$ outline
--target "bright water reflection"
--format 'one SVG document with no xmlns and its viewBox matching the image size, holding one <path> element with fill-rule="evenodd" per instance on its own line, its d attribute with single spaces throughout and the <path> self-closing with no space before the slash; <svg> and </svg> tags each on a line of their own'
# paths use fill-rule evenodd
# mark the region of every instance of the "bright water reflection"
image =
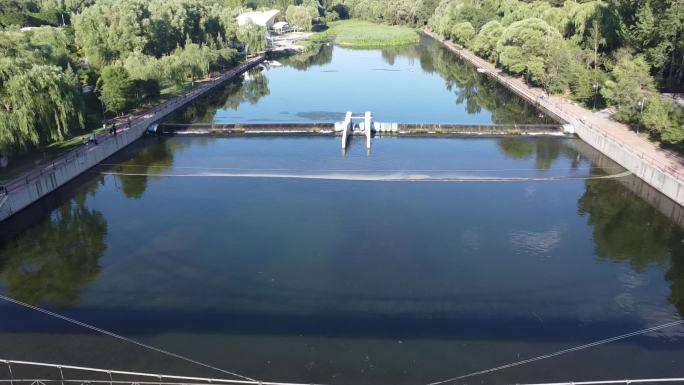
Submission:
<svg viewBox="0 0 684 385">
<path fill-rule="evenodd" d="M 376 120 L 386 122 L 423 123 L 429 122 L 470 124 L 551 122 L 541 116 L 537 110 L 464 63 L 432 39 L 424 38 L 420 45 L 380 50 L 358 50 L 322 45 L 311 52 L 280 60 L 286 66 L 272 66 L 262 71 L 251 71 L 244 82 L 229 85 L 222 96 L 213 96 L 206 103 L 196 104 L 184 113 L 175 117 L 175 121 L 230 123 L 331 121 L 342 120 L 345 111 L 361 112 L 372 111 Z"/>
</svg>

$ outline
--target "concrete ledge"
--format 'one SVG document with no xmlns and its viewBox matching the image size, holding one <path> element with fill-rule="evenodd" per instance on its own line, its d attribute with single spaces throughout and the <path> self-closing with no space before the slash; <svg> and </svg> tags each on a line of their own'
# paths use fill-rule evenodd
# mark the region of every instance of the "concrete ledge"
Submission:
<svg viewBox="0 0 684 385">
<path fill-rule="evenodd" d="M 640 156 L 613 139 L 594 129 L 585 125 L 577 121 L 574 125 L 578 137 L 609 157 L 623 167 L 630 171 L 635 175 L 680 205 L 684 207 L 684 183 L 667 170 L 664 170 L 653 160 Z"/>
</svg>

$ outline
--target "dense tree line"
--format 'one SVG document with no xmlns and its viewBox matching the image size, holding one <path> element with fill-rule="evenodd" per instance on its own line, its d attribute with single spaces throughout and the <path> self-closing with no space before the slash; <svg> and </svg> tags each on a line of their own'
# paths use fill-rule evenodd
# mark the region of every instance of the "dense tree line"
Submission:
<svg viewBox="0 0 684 385">
<path fill-rule="evenodd" d="M 560 4 L 543 1 L 525 2 L 517 0 L 442 0 L 427 24 L 432 30 L 470 49 L 480 56 L 492 61 L 510 73 L 523 76 L 531 84 L 543 87 L 549 93 L 564 94 L 591 107 L 614 106 L 619 120 L 647 129 L 655 136 L 669 143 L 684 145 L 684 112 L 671 101 L 660 94 L 659 89 L 680 90 L 684 84 L 684 5 L 679 0 L 649 0 L 639 1 L 615 0 L 596 0 L 581 2 L 567 0 Z"/>
<path fill-rule="evenodd" d="M 205 78 L 210 72 L 231 67 L 240 59 L 239 50 L 254 52 L 266 49 L 265 29 L 251 24 L 239 28 L 235 18 L 243 5 L 218 0 L 0 0 L 0 113 L 0 154 L 6 154 L 64 139 L 70 131 L 97 124 L 103 113 L 118 114 L 157 97 L 163 89 Z M 22 27 L 36 27 L 29 30 L 18 30 Z"/>
<path fill-rule="evenodd" d="M 684 87 L 684 2 L 676 0 L 452 0 L 340 0 L 335 9 L 354 17 L 379 22 L 420 26 L 428 25 L 431 30 L 466 47 L 512 74 L 524 76 L 529 83 L 542 87 L 549 93 L 564 94 L 592 108 L 614 107 L 618 119 L 649 131 L 665 142 L 684 146 L 684 112 L 669 99 L 661 95 L 659 91 L 681 92 Z"/>
</svg>

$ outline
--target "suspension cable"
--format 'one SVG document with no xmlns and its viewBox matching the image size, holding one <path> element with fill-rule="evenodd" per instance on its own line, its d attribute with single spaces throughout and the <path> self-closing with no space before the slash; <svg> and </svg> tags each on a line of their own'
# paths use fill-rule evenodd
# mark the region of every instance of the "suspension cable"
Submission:
<svg viewBox="0 0 684 385">
<path fill-rule="evenodd" d="M 175 358 L 210 369 L 237 377 L 255 383 L 260 383 L 260 381 L 237 373 L 222 369 L 212 365 L 181 355 L 137 341 L 127 337 L 90 325 L 51 311 L 18 300 L 4 295 L 0 294 L 0 299 L 50 316 L 108 336 L 166 355 Z"/>
<path fill-rule="evenodd" d="M 587 344 L 577 346 L 552 353 L 495 367 L 488 369 L 475 372 L 456 377 L 430 383 L 426 385 L 438 385 L 456 381 L 480 375 L 494 372 L 538 361 L 589 348 L 624 339 L 648 333 L 654 331 L 672 327 L 679 325 L 684 324 L 684 320 L 680 320 L 668 323 L 667 323 L 644 329 L 597 341 Z"/>
</svg>

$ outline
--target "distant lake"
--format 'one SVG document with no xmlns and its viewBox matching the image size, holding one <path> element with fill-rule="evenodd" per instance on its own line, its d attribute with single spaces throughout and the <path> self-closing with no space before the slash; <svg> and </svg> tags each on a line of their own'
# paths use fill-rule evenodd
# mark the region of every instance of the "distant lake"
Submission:
<svg viewBox="0 0 684 385">
<path fill-rule="evenodd" d="M 374 138 L 370 154 L 356 137 L 343 155 L 338 137 L 145 137 L 0 226 L 0 289 L 2 293 L 149 344 L 264 381 L 340 384 L 426 384 L 677 320 L 684 315 L 684 232 L 667 211 L 650 204 L 667 200 L 580 140 L 571 138 Z M 282 65 L 256 70 L 172 117 L 174 122 L 294 122 L 339 120 L 345 111 L 372 111 L 378 121 L 466 123 L 550 123 L 535 109 L 463 63 L 432 40 L 425 39 L 418 45 L 388 50 L 352 50 L 324 45 L 309 53 L 277 59 Z M 0 357 L 117 369 L 218 377 L 227 376 L 146 350 L 0 301 Z M 498 384 L 681 376 L 684 359 L 684 327 L 679 326 L 459 382 Z"/>
</svg>

